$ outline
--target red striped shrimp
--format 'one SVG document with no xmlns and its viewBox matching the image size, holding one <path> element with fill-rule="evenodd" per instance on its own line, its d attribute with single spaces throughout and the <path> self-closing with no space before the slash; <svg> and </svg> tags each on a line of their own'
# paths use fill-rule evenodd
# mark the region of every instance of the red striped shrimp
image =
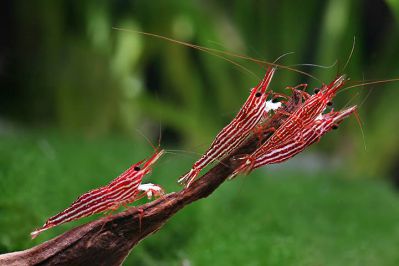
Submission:
<svg viewBox="0 0 399 266">
<path fill-rule="evenodd" d="M 266 73 L 263 79 L 256 87 L 252 89 L 248 98 L 234 119 L 220 131 L 212 143 L 210 147 L 200 159 L 193 164 L 192 169 L 181 177 L 178 181 L 181 184 L 185 184 L 187 188 L 198 175 L 203 168 L 216 160 L 220 160 L 231 152 L 242 143 L 245 139 L 258 123 L 265 115 L 267 98 L 269 94 L 266 91 L 277 68 L 269 68 Z"/>
<path fill-rule="evenodd" d="M 278 102 L 273 101 L 275 100 L 270 100 L 266 102 L 266 112 L 274 111 L 273 116 L 260 122 L 256 127 L 253 132 L 257 136 L 259 140 L 262 140 L 266 134 L 266 133 L 276 131 L 271 123 L 273 121 L 279 121 L 288 117 L 302 105 L 303 101 L 309 98 L 310 96 L 306 91 L 297 89 L 300 87 L 306 88 L 307 84 L 301 84 L 295 87 L 286 87 L 292 91 L 292 95 L 289 97 L 284 101 Z"/>
<path fill-rule="evenodd" d="M 273 135 L 254 152 L 241 158 L 245 163 L 241 172 L 249 171 L 253 166 L 254 161 L 260 156 L 274 150 L 276 146 L 280 145 L 280 143 L 285 143 L 290 141 L 298 131 L 298 129 L 302 129 L 298 132 L 302 132 L 303 126 L 313 122 L 327 107 L 337 92 L 344 84 L 345 76 L 340 76 L 328 85 L 323 85 L 321 89 L 316 90 L 315 94 L 309 96 L 305 94 L 305 101 L 292 113 L 287 113 L 288 117 L 278 129 L 264 127 L 268 131 L 274 131 Z M 281 110 L 277 110 L 277 114 L 279 112 L 285 115 L 285 111 Z M 294 87 L 293 91 L 297 91 Z"/>
<path fill-rule="evenodd" d="M 355 106 L 337 112 L 333 111 L 326 114 L 318 116 L 314 121 L 302 128 L 298 127 L 295 131 L 295 135 L 286 142 L 282 142 L 266 152 L 260 148 L 254 152 L 256 156 L 254 161 L 247 160 L 243 165 L 236 169 L 232 175 L 233 177 L 243 172 L 248 172 L 265 165 L 279 163 L 287 160 L 293 157 L 314 143 L 319 141 L 322 136 L 333 129 L 337 129 L 339 124 L 352 113 L 356 112 L 357 107 Z"/>
<path fill-rule="evenodd" d="M 305 100 L 292 114 L 286 114 L 289 116 L 283 123 L 274 133 L 271 138 L 266 141 L 261 147 L 264 153 L 271 149 L 279 143 L 288 141 L 292 136 L 298 127 L 302 127 L 307 124 L 311 123 L 316 117 L 322 113 L 331 102 L 336 93 L 344 84 L 345 76 L 340 76 L 328 85 L 323 85 L 322 88 L 312 95 L 306 95 Z M 278 111 L 276 112 L 282 112 L 284 115 L 284 111 Z"/>
<path fill-rule="evenodd" d="M 161 157 L 164 152 L 163 150 L 157 150 L 146 162 L 144 160 L 134 164 L 119 176 L 107 185 L 90 191 L 82 195 L 75 200 L 70 207 L 48 219 L 44 225 L 40 228 L 31 233 L 32 239 L 42 232 L 48 229 L 64 223 L 72 221 L 98 213 L 104 212 L 110 210 L 116 210 L 120 207 L 133 202 L 147 195 L 148 199 L 154 196 L 161 196 L 165 193 L 160 186 L 152 184 L 141 184 L 143 177 L 151 172 L 151 166 Z"/>
</svg>

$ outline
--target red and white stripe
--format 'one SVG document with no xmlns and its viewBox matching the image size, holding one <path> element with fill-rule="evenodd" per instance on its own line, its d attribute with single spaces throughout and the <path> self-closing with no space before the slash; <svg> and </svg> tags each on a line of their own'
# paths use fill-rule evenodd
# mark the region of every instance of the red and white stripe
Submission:
<svg viewBox="0 0 399 266">
<path fill-rule="evenodd" d="M 253 158 L 257 158 L 261 154 L 265 154 L 271 150 L 280 143 L 284 143 L 290 141 L 294 136 L 298 127 L 301 128 L 315 120 L 316 117 L 323 113 L 326 108 L 328 103 L 332 100 L 336 93 L 344 84 L 345 76 L 340 76 L 328 85 L 323 85 L 319 92 L 308 97 L 303 104 L 286 119 L 283 123 L 274 133 L 262 146 L 262 150 L 260 150 L 255 154 Z"/>
<path fill-rule="evenodd" d="M 262 81 L 256 87 L 252 89 L 248 98 L 234 119 L 225 127 L 220 131 L 212 143 L 210 147 L 200 159 L 194 163 L 192 169 L 178 180 L 179 183 L 184 183 L 187 188 L 197 176 L 202 169 L 216 160 L 221 160 L 243 142 L 265 114 L 266 101 L 268 96 L 267 89 L 275 72 L 276 68 L 269 68 L 266 73 Z"/>
<path fill-rule="evenodd" d="M 140 168 L 143 163 L 142 161 L 133 165 L 119 176 L 107 185 L 90 191 L 77 198 L 68 208 L 56 215 L 48 219 L 42 228 L 38 229 L 31 233 L 32 239 L 40 233 L 52 227 L 68 222 L 109 210 L 115 210 L 122 205 L 134 202 L 136 200 L 136 196 L 146 188 L 153 189 L 155 193 L 159 187 L 154 185 L 145 187 L 144 186 L 140 187 L 143 177 L 151 171 L 150 166 L 158 160 L 163 153 L 163 150 L 159 150 Z"/>
<path fill-rule="evenodd" d="M 254 152 L 251 156 L 255 161 L 247 160 L 232 174 L 234 176 L 242 172 L 247 172 L 265 165 L 279 163 L 289 159 L 301 152 L 312 144 L 318 141 L 321 137 L 332 129 L 334 125 L 341 123 L 344 119 L 354 112 L 356 111 L 356 106 L 337 112 L 332 111 L 324 115 L 319 116 L 311 123 L 302 128 L 297 128 L 294 133 L 294 137 L 285 142 L 281 142 L 270 150 L 265 152 L 260 148 Z"/>
</svg>

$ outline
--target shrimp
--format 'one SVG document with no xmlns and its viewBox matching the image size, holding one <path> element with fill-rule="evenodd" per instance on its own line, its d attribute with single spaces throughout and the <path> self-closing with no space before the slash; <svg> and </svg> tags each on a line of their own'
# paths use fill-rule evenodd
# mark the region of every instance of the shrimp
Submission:
<svg viewBox="0 0 399 266">
<path fill-rule="evenodd" d="M 120 207 L 133 202 L 147 195 L 148 199 L 154 196 L 161 196 L 165 193 L 160 186 L 152 184 L 141 184 L 143 177 L 151 172 L 151 166 L 163 155 L 164 151 L 162 150 L 158 150 L 146 161 L 141 161 L 134 164 L 119 176 L 107 185 L 99 188 L 94 189 L 82 195 L 75 200 L 70 207 L 50 218 L 46 222 L 42 227 L 32 232 L 31 235 L 32 239 L 34 238 L 42 232 L 58 225 L 92 215 L 110 210 L 116 210 Z"/>
<path fill-rule="evenodd" d="M 220 131 L 212 143 L 210 147 L 200 159 L 193 164 L 192 169 L 181 177 L 178 181 L 181 184 L 185 184 L 188 188 L 203 168 L 216 160 L 220 160 L 225 156 L 229 154 L 242 143 L 262 118 L 265 116 L 266 108 L 271 106 L 266 106 L 267 98 L 269 94 L 266 91 L 277 68 L 268 68 L 268 69 L 263 79 L 256 87 L 252 89 L 249 96 L 236 116 L 229 124 Z"/>
<path fill-rule="evenodd" d="M 292 134 L 297 127 L 303 127 L 303 125 L 311 123 L 316 117 L 322 113 L 331 102 L 337 91 L 344 85 L 345 78 L 344 74 L 336 79 L 328 85 L 323 85 L 321 89 L 316 90 L 316 93 L 312 95 L 306 95 L 304 103 L 294 112 L 288 118 L 268 141 L 264 145 L 262 149 L 266 151 L 268 147 L 272 147 L 278 143 L 285 140 L 291 138 Z"/>
<path fill-rule="evenodd" d="M 264 127 L 263 129 L 270 131 L 274 131 L 273 135 L 254 152 L 241 158 L 245 161 L 246 170 L 240 169 L 245 172 L 252 168 L 254 162 L 261 154 L 265 154 L 271 151 L 281 143 L 285 143 L 292 139 L 298 130 L 298 128 L 302 130 L 298 132 L 302 132 L 305 125 L 312 123 L 320 114 L 322 114 L 340 88 L 344 85 L 345 77 L 343 74 L 328 85 L 323 85 L 321 89 L 316 90 L 316 94 L 310 95 L 304 94 L 305 101 L 292 113 L 287 113 L 288 117 L 278 129 Z M 284 114 L 284 111 L 279 111 Z"/>
<path fill-rule="evenodd" d="M 260 148 L 256 151 L 257 155 L 256 159 L 253 162 L 249 161 L 237 168 L 232 175 L 233 177 L 242 172 L 248 172 L 265 165 L 279 163 L 287 160 L 293 157 L 314 143 L 319 141 L 322 136 L 333 129 L 337 129 L 339 124 L 352 113 L 356 112 L 357 107 L 354 106 L 341 111 L 332 111 L 326 114 L 318 116 L 314 121 L 302 128 L 298 128 L 295 132 L 294 137 L 285 142 L 282 142 L 275 146 L 271 150 L 264 152 Z M 252 165 L 248 170 L 248 164 Z"/>
</svg>

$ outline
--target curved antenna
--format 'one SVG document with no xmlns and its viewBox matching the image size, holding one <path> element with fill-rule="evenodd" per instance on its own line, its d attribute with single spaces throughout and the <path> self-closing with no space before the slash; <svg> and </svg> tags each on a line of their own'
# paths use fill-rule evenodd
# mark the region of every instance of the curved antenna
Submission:
<svg viewBox="0 0 399 266">
<path fill-rule="evenodd" d="M 158 149 L 161 145 L 162 135 L 162 121 L 160 121 L 159 124 L 159 130 L 158 145 Z"/>
<path fill-rule="evenodd" d="M 391 79 L 381 80 L 366 82 L 350 86 L 343 89 L 338 92 L 337 94 L 341 93 L 348 90 L 352 88 L 360 87 L 369 85 L 382 84 L 388 83 L 395 82 L 399 81 L 399 78 L 395 78 Z"/>
<path fill-rule="evenodd" d="M 149 33 L 133 30 L 124 29 L 122 28 L 112 27 L 112 29 L 120 31 L 135 33 L 141 34 L 166 40 L 168 41 L 177 43 L 186 46 L 202 51 L 222 59 L 234 65 L 248 73 L 258 79 L 261 79 L 256 74 L 247 68 L 236 62 L 230 59 L 224 57 L 216 53 L 217 49 L 213 49 L 200 46 L 188 43 L 182 41 L 174 40 L 174 39 L 159 35 L 155 34 Z"/>
<path fill-rule="evenodd" d="M 115 30 L 127 32 L 140 34 L 166 40 L 172 42 L 200 50 L 210 53 L 218 53 L 234 57 L 251 61 L 256 63 L 265 64 L 271 66 L 280 67 L 278 68 L 290 70 L 307 76 L 322 83 L 322 81 L 314 76 L 306 72 L 286 66 L 274 63 L 271 63 L 267 61 L 261 60 L 247 56 L 242 55 L 231 52 L 219 50 L 217 49 L 200 46 L 177 40 L 164 36 L 151 33 L 134 30 L 130 30 L 116 27 L 111 28 Z M 229 59 L 224 59 L 227 60 Z"/>
<path fill-rule="evenodd" d="M 362 122 L 359 114 L 358 111 L 370 95 L 372 91 L 373 90 L 370 90 L 363 101 L 358 105 L 358 109 L 355 110 L 354 115 L 358 125 L 361 133 L 365 151 L 367 150 L 365 135 L 363 128 L 363 122 Z M 346 108 L 354 99 L 360 95 L 358 91 L 345 105 L 344 108 Z"/>
<path fill-rule="evenodd" d="M 365 97 L 359 105 L 359 108 L 364 105 L 364 104 L 370 96 L 374 89 L 375 88 L 371 88 Z"/>
<path fill-rule="evenodd" d="M 163 118 L 162 113 L 159 121 L 159 130 L 158 134 L 159 132 L 158 139 L 158 148 L 162 147 L 161 146 L 162 134 L 162 116 Z M 159 101 L 159 96 L 157 92 L 156 93 L 156 97 Z"/>
<path fill-rule="evenodd" d="M 199 46 L 197 47 L 191 47 L 194 48 L 212 55 L 224 60 L 230 63 L 231 63 L 241 69 L 250 74 L 258 79 L 260 79 L 258 75 L 257 75 L 253 72 L 247 68 L 240 64 L 232 60 L 227 58 L 220 55 L 215 52 L 210 51 L 206 50 L 209 48 L 203 48 Z"/>
<path fill-rule="evenodd" d="M 276 64 L 277 62 L 278 61 L 284 57 L 288 55 L 294 54 L 296 52 L 288 52 L 286 53 L 285 53 L 281 55 L 276 59 L 273 61 L 273 64 Z"/>
<path fill-rule="evenodd" d="M 358 124 L 361 132 L 364 145 L 365 152 L 367 149 L 365 136 L 364 132 L 362 124 L 363 126 L 363 124 L 360 117 L 357 108 L 354 112 L 355 117 Z"/>
<path fill-rule="evenodd" d="M 360 109 L 360 106 L 365 102 L 363 101 L 359 106 L 358 104 L 359 109 L 357 107 L 356 109 L 353 114 L 354 114 L 356 120 L 359 127 L 361 133 L 364 146 L 365 152 L 367 149 L 365 135 L 363 128 L 363 122 L 362 122 L 359 114 L 358 111 Z M 344 106 L 343 109 L 347 108 L 352 101 L 357 97 L 360 95 L 358 91 L 354 96 L 350 98 Z M 366 100 L 370 94 L 369 92 L 368 95 L 366 96 Z"/>
<path fill-rule="evenodd" d="M 363 127 L 363 122 L 361 120 L 360 116 L 358 112 L 358 110 L 357 109 L 354 113 L 356 119 L 358 124 L 361 131 L 362 136 L 364 145 L 365 152 L 367 150 L 366 141 L 364 132 Z M 365 98 L 363 100 L 359 105 L 359 110 L 367 100 L 373 91 L 373 87 L 367 94 Z"/>
<path fill-rule="evenodd" d="M 326 69 L 333 68 L 336 64 L 337 66 L 338 60 L 335 60 L 334 63 L 328 66 L 321 65 L 315 64 L 306 63 L 304 64 L 298 64 L 290 65 L 290 67 L 293 66 L 293 67 L 298 66 L 307 66 L 321 68 Z"/>
<path fill-rule="evenodd" d="M 352 57 L 355 47 L 356 42 L 356 38 L 354 35 L 353 40 L 352 48 L 351 50 L 348 58 L 343 68 L 343 70 L 344 72 L 349 63 Z"/>
<path fill-rule="evenodd" d="M 159 149 L 157 148 L 156 148 L 149 138 L 140 130 L 139 129 L 135 129 L 150 145 L 154 150 L 155 152 Z"/>
<path fill-rule="evenodd" d="M 272 64 L 275 66 L 277 65 L 276 63 L 282 58 L 288 55 L 296 53 L 294 52 L 288 52 L 286 53 L 285 53 L 281 55 L 274 60 Z M 264 67 L 264 64 L 263 63 L 255 62 L 257 64 L 262 67 Z"/>
<path fill-rule="evenodd" d="M 288 52 L 286 53 L 285 53 L 276 58 L 270 66 L 272 65 L 276 66 L 277 64 L 276 65 L 277 61 L 278 61 L 282 58 L 288 55 L 296 53 L 294 52 Z M 262 67 L 264 67 L 264 63 L 254 62 L 257 64 Z"/>
<path fill-rule="evenodd" d="M 351 103 L 352 102 L 353 102 L 355 98 L 356 98 L 360 95 L 358 91 L 356 94 L 349 99 L 343 107 L 343 109 L 346 109 Z"/>
</svg>

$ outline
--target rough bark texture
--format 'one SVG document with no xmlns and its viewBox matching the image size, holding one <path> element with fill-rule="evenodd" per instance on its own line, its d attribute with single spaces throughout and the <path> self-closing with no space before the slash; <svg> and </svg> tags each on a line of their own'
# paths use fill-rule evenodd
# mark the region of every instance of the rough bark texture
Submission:
<svg viewBox="0 0 399 266">
<path fill-rule="evenodd" d="M 208 196 L 226 180 L 237 166 L 237 156 L 250 153 L 269 137 L 271 133 L 267 133 L 261 142 L 258 135 L 250 137 L 246 142 L 233 153 L 192 184 L 189 188 L 173 193 L 168 194 L 156 200 L 136 208 L 131 208 L 123 212 L 97 220 L 73 229 L 53 239 L 27 250 L 0 255 L 0 265 L 120 265 L 129 253 L 138 242 L 161 228 L 170 217 L 190 203 Z M 269 125 L 275 128 L 280 127 L 285 115 L 275 116 Z M 290 108 L 294 108 L 296 104 L 286 107 L 286 111 L 291 112 Z M 299 100 L 294 98 L 294 102 Z"/>
</svg>

